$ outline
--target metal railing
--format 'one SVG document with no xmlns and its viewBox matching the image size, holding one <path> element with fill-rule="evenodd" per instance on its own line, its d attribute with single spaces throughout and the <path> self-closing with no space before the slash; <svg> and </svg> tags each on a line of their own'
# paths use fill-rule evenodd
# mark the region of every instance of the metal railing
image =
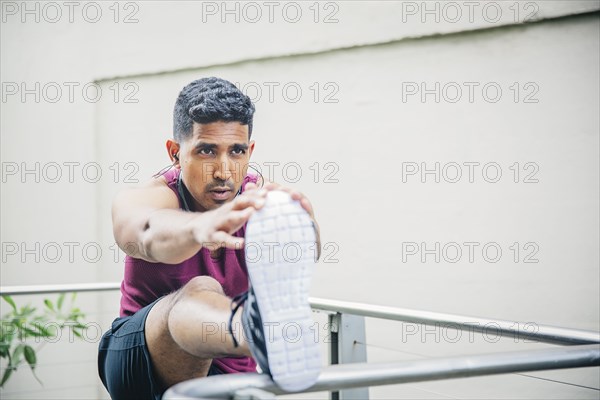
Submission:
<svg viewBox="0 0 600 400">
<path fill-rule="evenodd" d="M 332 365 L 325 367 L 316 384 L 303 392 L 330 391 L 332 399 L 368 399 L 368 386 L 383 385 L 539 370 L 600 366 L 600 333 L 596 332 L 502 320 L 373 305 L 317 298 L 310 298 L 311 308 L 328 313 L 330 341 L 329 348 L 329 360 Z M 366 343 L 365 317 L 369 317 L 443 327 L 480 333 L 493 332 L 497 335 L 554 344 L 566 345 L 568 347 L 410 361 L 381 364 L 366 364 L 366 348 L 358 344 Z M 278 388 L 267 375 L 251 373 L 193 379 L 173 386 L 163 396 L 164 400 L 183 399 L 216 399 L 225 398 L 248 399 L 266 399 L 285 392 Z M 23 295 L 72 292 L 91 292 L 119 290 L 120 282 L 106 283 L 0 287 L 0 295 Z"/>
<path fill-rule="evenodd" d="M 324 369 L 315 385 L 303 392 L 328 391 L 361 387 L 449 379 L 538 370 L 596 366 L 600 364 L 600 348 L 595 345 L 580 345 L 564 348 L 560 348 L 457 357 L 378 364 L 361 363 L 329 366 Z M 264 393 L 264 398 L 269 398 L 269 394 L 283 394 L 287 393 L 278 388 L 267 375 L 255 373 L 220 375 L 190 380 L 173 386 L 163 395 L 163 400 L 188 399 L 224 399 L 239 398 L 248 388 L 261 390 L 252 398 L 257 399 Z M 364 399 L 363 397 L 354 396 L 349 398 Z"/>
<path fill-rule="evenodd" d="M 492 331 L 496 334 L 505 337 L 534 340 L 540 342 L 564 345 L 589 344 L 600 343 L 600 333 L 598 332 L 540 325 L 530 322 L 526 323 L 460 315 L 448 314 L 383 306 L 316 298 L 311 298 L 310 302 L 313 309 L 391 320 L 429 325 L 438 325 L 455 329 L 464 329 L 474 332 L 483 333 Z"/>
</svg>

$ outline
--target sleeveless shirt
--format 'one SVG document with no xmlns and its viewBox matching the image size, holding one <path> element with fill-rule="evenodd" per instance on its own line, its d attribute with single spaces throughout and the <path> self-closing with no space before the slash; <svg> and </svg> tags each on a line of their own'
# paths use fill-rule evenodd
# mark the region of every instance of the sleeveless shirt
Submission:
<svg viewBox="0 0 600 400">
<path fill-rule="evenodd" d="M 182 287 L 195 276 L 206 275 L 216 279 L 221 285 L 226 295 L 231 298 L 248 290 L 248 275 L 246 267 L 244 249 L 223 249 L 218 258 L 213 258 L 208 249 L 202 248 L 192 257 L 178 264 L 155 263 L 126 256 L 124 277 L 121 287 L 120 317 L 133 315 L 137 311 L 161 297 L 177 290 Z M 246 357 L 226 358 L 214 359 L 213 363 L 221 370 L 226 373 L 245 372 L 256 372 L 256 363 L 252 358 Z M 177 184 L 180 169 L 171 169 L 163 175 L 169 187 L 178 198 L 180 209 L 184 209 L 182 199 L 178 191 Z M 244 178 L 242 185 L 242 193 L 249 182 L 257 183 L 257 176 L 249 175 Z M 232 235 L 243 238 L 245 233 L 245 225 Z M 218 327 L 219 332 L 226 332 L 227 326 Z"/>
</svg>

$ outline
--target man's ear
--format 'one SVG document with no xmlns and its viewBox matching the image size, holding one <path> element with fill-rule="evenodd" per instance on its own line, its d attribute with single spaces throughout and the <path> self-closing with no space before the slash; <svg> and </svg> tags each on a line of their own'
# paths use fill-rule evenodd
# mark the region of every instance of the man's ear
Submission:
<svg viewBox="0 0 600 400">
<path fill-rule="evenodd" d="M 250 158 L 253 152 L 255 145 L 255 141 L 251 140 L 249 143 L 248 152 L 248 158 Z"/>
<path fill-rule="evenodd" d="M 176 142 L 170 139 L 166 141 L 166 146 L 170 160 L 172 161 L 174 165 L 179 165 L 179 157 L 180 145 Z"/>
</svg>

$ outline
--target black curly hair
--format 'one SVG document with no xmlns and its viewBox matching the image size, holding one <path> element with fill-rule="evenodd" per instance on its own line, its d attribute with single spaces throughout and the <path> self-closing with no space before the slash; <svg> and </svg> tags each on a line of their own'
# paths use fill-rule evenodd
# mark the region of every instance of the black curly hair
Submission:
<svg viewBox="0 0 600 400">
<path fill-rule="evenodd" d="M 173 116 L 174 120 L 173 133 L 175 141 L 183 141 L 191 135 L 194 122 L 205 124 L 219 121 L 230 122 L 238 122 L 244 125 L 248 125 L 249 137 L 251 136 L 255 107 L 249 97 L 245 95 L 232 83 L 223 79 L 215 77 L 209 77 L 193 81 L 182 89 L 176 101 Z"/>
</svg>

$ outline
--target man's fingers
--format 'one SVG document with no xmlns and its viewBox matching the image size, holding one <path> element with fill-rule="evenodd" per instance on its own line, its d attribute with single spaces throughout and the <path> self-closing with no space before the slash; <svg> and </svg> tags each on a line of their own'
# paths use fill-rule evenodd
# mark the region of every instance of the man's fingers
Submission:
<svg viewBox="0 0 600 400">
<path fill-rule="evenodd" d="M 302 197 L 302 198 L 300 201 L 300 203 L 304 209 L 308 212 L 310 216 L 314 218 L 314 214 L 312 206 L 308 199 L 306 197 Z"/>
<path fill-rule="evenodd" d="M 212 236 L 212 241 L 210 242 L 210 246 L 218 248 L 223 247 L 233 249 L 242 249 L 244 244 L 244 238 L 235 237 L 223 231 L 216 231 Z M 209 246 L 205 246 L 202 247 L 206 247 L 213 251 Z"/>
<path fill-rule="evenodd" d="M 282 190 L 283 188 L 282 186 L 274 182 L 269 182 L 264 185 L 264 189 L 269 190 L 267 191 L 276 190 Z"/>
<path fill-rule="evenodd" d="M 314 217 L 313 209 L 311 204 L 309 200 L 300 192 L 273 182 L 268 182 L 264 188 L 269 191 L 276 190 L 284 191 L 289 194 L 293 200 L 299 201 L 303 208 L 313 217 Z"/>
<path fill-rule="evenodd" d="M 244 222 L 245 224 L 256 209 L 249 207 L 239 211 L 231 211 L 224 216 L 222 221 L 219 224 L 219 228 L 227 232 L 232 233 L 236 231 L 243 226 Z"/>
<path fill-rule="evenodd" d="M 265 201 L 265 197 L 267 192 L 266 190 L 260 189 L 249 193 L 245 193 L 240 196 L 233 201 L 232 208 L 234 210 L 240 210 L 252 207 L 256 209 L 260 209 L 264 205 Z"/>
</svg>

